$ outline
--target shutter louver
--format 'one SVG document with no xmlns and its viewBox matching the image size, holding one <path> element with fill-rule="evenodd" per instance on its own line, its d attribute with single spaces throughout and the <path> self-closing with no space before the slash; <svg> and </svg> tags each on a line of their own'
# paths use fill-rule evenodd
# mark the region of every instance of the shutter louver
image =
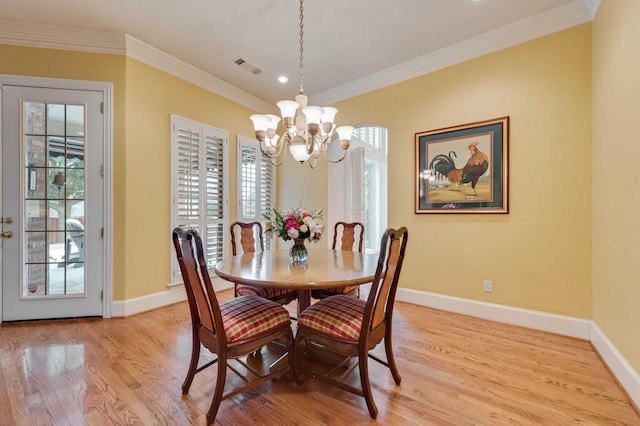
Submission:
<svg viewBox="0 0 640 426">
<path fill-rule="evenodd" d="M 200 135 L 189 129 L 177 129 L 178 144 L 177 163 L 177 189 L 176 193 L 177 197 L 176 203 L 179 226 L 186 227 L 194 227 L 199 219 L 200 215 L 199 210 L 199 143 Z"/>
<path fill-rule="evenodd" d="M 205 195 L 206 211 L 207 216 L 206 221 L 206 258 L 208 267 L 212 267 L 223 257 L 224 251 L 224 230 L 225 210 L 225 197 L 224 190 L 225 186 L 224 177 L 224 141 L 221 139 L 212 135 L 207 135 L 205 147 L 206 153 L 206 169 L 205 173 L 206 191 Z"/>
<path fill-rule="evenodd" d="M 262 155 L 257 140 L 238 135 L 238 162 L 237 167 L 238 173 L 237 177 L 238 183 L 238 215 L 239 219 L 246 222 L 255 221 L 264 222 L 263 214 L 272 214 L 275 201 L 275 167 L 271 164 L 270 160 Z M 273 248 L 272 239 L 265 236 L 263 241 L 266 250 Z"/>
<path fill-rule="evenodd" d="M 255 219 L 257 215 L 258 206 L 257 205 L 258 200 L 256 196 L 257 188 L 256 182 L 258 177 L 256 167 L 256 148 L 248 145 L 242 145 L 241 150 L 241 198 L 242 220 L 249 221 Z"/>
<path fill-rule="evenodd" d="M 224 187 L 223 170 L 224 166 L 223 157 L 223 146 L 222 141 L 212 137 L 206 137 L 206 175 L 205 179 L 206 185 L 206 192 L 207 220 L 224 219 Z"/>
<path fill-rule="evenodd" d="M 351 217 L 351 221 L 357 221 L 361 222 L 363 220 L 364 212 L 364 159 L 365 151 L 363 147 L 357 147 L 350 152 L 351 166 Z"/>
<path fill-rule="evenodd" d="M 275 206 L 275 170 L 269 159 L 261 155 L 260 170 L 261 178 L 260 198 L 261 212 L 260 217 L 264 214 L 271 215 Z M 265 237 L 264 245 L 266 250 L 269 250 L 273 248 L 273 238 Z"/>
<path fill-rule="evenodd" d="M 192 121 L 172 116 L 172 134 L 174 171 L 173 176 L 173 193 L 174 197 L 173 226 L 196 229 L 200 234 L 204 245 L 207 266 L 211 268 L 224 256 L 224 227 L 227 214 L 225 170 L 226 138 L 225 133 Z M 177 265 L 173 265 L 172 276 L 179 277 Z"/>
</svg>

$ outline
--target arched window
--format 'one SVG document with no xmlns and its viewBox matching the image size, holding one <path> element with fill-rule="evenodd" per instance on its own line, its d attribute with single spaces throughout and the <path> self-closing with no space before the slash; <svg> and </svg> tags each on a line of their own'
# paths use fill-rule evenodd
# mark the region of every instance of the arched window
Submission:
<svg viewBox="0 0 640 426">
<path fill-rule="evenodd" d="M 376 251 L 379 247 L 380 238 L 387 226 L 387 129 L 379 126 L 360 126 L 354 131 L 351 142 L 351 147 L 347 152 L 347 156 L 341 169 L 329 173 L 329 190 L 330 214 L 329 223 L 333 223 L 339 220 L 352 221 L 361 221 L 365 226 L 365 250 Z"/>
</svg>

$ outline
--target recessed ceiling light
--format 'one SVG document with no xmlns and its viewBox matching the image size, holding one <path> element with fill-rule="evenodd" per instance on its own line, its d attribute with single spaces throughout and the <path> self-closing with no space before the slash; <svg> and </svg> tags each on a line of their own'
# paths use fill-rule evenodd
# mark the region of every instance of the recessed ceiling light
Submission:
<svg viewBox="0 0 640 426">
<path fill-rule="evenodd" d="M 278 79 L 279 82 L 284 84 L 288 82 L 288 77 L 284 76 L 279 76 Z"/>
</svg>

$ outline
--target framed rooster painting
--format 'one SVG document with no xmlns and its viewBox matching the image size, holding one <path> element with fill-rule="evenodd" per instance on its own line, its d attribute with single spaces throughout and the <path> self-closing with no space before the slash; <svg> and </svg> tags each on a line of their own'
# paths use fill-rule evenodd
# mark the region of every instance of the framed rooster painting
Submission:
<svg viewBox="0 0 640 426">
<path fill-rule="evenodd" d="M 416 163 L 415 180 L 415 213 L 508 213 L 508 158 L 509 116 L 494 119 L 423 132 L 415 133 L 415 159 Z"/>
</svg>

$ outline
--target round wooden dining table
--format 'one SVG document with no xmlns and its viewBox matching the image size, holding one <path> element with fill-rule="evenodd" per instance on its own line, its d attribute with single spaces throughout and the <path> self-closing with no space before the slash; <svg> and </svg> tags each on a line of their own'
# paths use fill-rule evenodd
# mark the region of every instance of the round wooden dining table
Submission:
<svg viewBox="0 0 640 426">
<path fill-rule="evenodd" d="M 315 289 L 334 288 L 365 284 L 371 282 L 375 274 L 378 259 L 377 255 L 348 251 L 325 249 L 308 249 L 308 258 L 305 265 L 291 264 L 288 250 L 271 250 L 260 252 L 242 254 L 226 258 L 218 262 L 215 267 L 215 272 L 219 277 L 235 283 L 266 287 L 290 289 L 298 291 L 298 314 L 310 305 L 311 291 Z"/>
</svg>

